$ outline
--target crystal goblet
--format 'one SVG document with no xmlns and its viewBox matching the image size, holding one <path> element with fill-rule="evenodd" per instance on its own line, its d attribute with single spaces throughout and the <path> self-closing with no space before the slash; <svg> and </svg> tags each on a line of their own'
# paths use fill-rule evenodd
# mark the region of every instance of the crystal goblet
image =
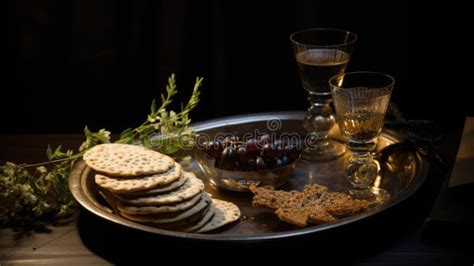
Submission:
<svg viewBox="0 0 474 266">
<path fill-rule="evenodd" d="M 341 143 L 334 140 L 328 139 L 328 133 L 335 123 L 335 119 L 332 108 L 330 104 L 332 100 L 331 93 L 328 82 L 333 75 L 339 74 L 344 72 L 351 56 L 357 38 L 356 34 L 345 30 L 321 28 L 316 28 L 299 31 L 294 33 L 290 36 L 303 87 L 308 93 L 308 99 L 310 106 L 304 120 L 304 126 L 308 134 L 306 146 L 302 154 L 302 159 L 313 161 L 326 161 L 335 159 L 345 153 L 345 146 Z"/>
<path fill-rule="evenodd" d="M 374 139 L 382 132 L 384 118 L 390 99 L 394 84 L 394 78 L 386 74 L 374 72 L 354 72 L 335 75 L 329 81 L 331 88 L 338 123 L 342 134 L 348 141 L 347 147 L 353 153 L 346 168 L 347 179 L 351 182 L 353 189 L 348 192 L 355 197 L 364 198 L 375 197 L 375 201 L 383 201 L 389 196 L 383 189 L 370 187 L 378 174 L 379 168 L 371 153 L 375 148 L 375 144 Z"/>
</svg>

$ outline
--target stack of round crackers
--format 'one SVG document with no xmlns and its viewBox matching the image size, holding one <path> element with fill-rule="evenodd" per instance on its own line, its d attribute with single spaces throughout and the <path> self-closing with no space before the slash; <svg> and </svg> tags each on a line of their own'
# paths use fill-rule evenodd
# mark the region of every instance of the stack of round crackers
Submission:
<svg viewBox="0 0 474 266">
<path fill-rule="evenodd" d="M 239 219 L 240 215 L 240 210 L 235 204 L 217 199 L 212 199 L 204 190 L 204 183 L 191 172 L 185 172 L 180 165 L 171 158 L 163 154 L 139 146 L 123 144 L 102 144 L 94 147 L 85 153 L 83 158 L 87 165 L 96 171 L 95 181 L 101 188 L 101 193 L 119 215 L 130 220 L 138 222 L 152 224 L 162 228 L 187 232 L 208 232 Z"/>
</svg>

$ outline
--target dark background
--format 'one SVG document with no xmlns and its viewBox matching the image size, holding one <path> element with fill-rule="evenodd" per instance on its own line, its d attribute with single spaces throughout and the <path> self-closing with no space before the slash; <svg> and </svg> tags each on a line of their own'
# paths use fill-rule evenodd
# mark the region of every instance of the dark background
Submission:
<svg viewBox="0 0 474 266">
<path fill-rule="evenodd" d="M 116 132 L 138 124 L 146 118 L 152 98 L 157 97 L 164 91 L 167 77 L 176 72 L 179 93 L 176 102 L 185 101 L 190 94 L 196 76 L 203 76 L 202 101 L 192 115 L 194 121 L 236 114 L 282 110 L 304 110 L 307 106 L 306 97 L 298 78 L 289 38 L 291 32 L 312 27 L 333 27 L 346 29 L 358 33 L 359 39 L 348 70 L 368 70 L 385 72 L 395 76 L 396 84 L 392 98 L 408 118 L 439 118 L 441 111 L 438 107 L 444 96 L 436 93 L 426 96 L 433 89 L 420 86 L 426 77 L 417 74 L 421 59 L 414 54 L 423 54 L 424 41 L 417 39 L 418 29 L 409 23 L 410 6 L 404 1 L 263 1 L 90 1 L 44 1 L 21 0 L 10 2 L 8 22 L 8 51 L 6 59 L 8 67 L 5 90 L 9 93 L 0 106 L 4 119 L 1 133 L 34 132 L 80 132 L 86 124 L 94 130 L 104 127 Z M 461 108 L 458 113 L 466 112 Z"/>
</svg>

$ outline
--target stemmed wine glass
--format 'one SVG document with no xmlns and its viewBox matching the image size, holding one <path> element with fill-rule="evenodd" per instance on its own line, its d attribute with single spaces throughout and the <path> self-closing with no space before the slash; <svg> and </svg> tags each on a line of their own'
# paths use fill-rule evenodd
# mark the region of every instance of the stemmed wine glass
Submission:
<svg viewBox="0 0 474 266">
<path fill-rule="evenodd" d="M 344 72 L 350 59 L 357 38 L 356 34 L 345 30 L 322 28 L 316 28 L 299 31 L 294 33 L 290 36 L 303 87 L 308 93 L 308 98 L 310 106 L 304 120 L 304 126 L 308 134 L 305 148 L 302 154 L 303 159 L 314 161 L 327 161 L 335 159 L 345 153 L 345 146 L 334 140 L 328 139 L 328 133 L 335 123 L 335 118 L 330 104 L 332 100 L 328 82 L 331 77 Z"/>
<path fill-rule="evenodd" d="M 371 153 L 376 147 L 374 140 L 382 130 L 384 118 L 390 99 L 394 84 L 394 78 L 386 74 L 374 72 L 354 72 L 350 73 L 344 73 L 333 76 L 329 81 L 334 101 L 337 119 L 342 134 L 348 141 L 347 147 L 353 153 L 346 168 L 346 176 L 354 188 L 348 192 L 353 196 L 359 198 L 366 198 L 375 197 L 374 201 L 384 202 L 389 196 L 386 191 L 380 188 L 373 188 L 371 186 L 378 174 L 379 167 L 373 158 Z"/>
</svg>

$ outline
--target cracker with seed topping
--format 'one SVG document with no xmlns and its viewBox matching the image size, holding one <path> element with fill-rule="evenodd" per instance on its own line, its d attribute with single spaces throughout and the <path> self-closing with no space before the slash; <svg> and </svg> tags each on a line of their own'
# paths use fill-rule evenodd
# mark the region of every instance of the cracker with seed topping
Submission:
<svg viewBox="0 0 474 266">
<path fill-rule="evenodd" d="M 354 215 L 368 209 L 368 201 L 353 199 L 348 195 L 338 192 L 328 192 L 326 187 L 316 184 L 306 185 L 302 192 L 296 191 L 288 191 L 276 190 L 272 187 L 268 186 L 262 187 L 251 186 L 250 189 L 254 195 L 252 203 L 253 207 L 265 207 L 274 210 L 276 215 L 283 221 L 302 227 L 307 226 L 308 223 L 313 223 L 320 224 L 334 221 L 339 217 Z"/>
<path fill-rule="evenodd" d="M 105 174 L 106 176 L 123 177 L 132 177 L 164 173 L 166 172 L 175 166 L 174 160 L 170 157 L 163 154 L 140 146 L 114 143 L 96 145 L 86 152 L 83 157 L 86 164 L 97 172 Z"/>
</svg>

